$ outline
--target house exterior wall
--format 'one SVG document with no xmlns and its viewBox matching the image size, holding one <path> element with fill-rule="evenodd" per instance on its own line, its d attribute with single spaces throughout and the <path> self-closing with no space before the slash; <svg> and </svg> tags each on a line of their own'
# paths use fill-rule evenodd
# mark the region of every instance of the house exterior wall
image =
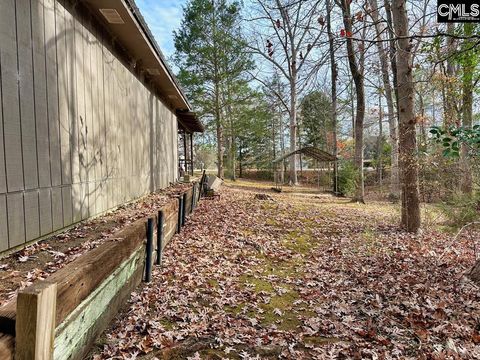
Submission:
<svg viewBox="0 0 480 360">
<path fill-rule="evenodd" d="M 177 120 L 175 115 L 125 64 L 106 33 L 90 19 L 79 15 L 58 0 L 1 0 L 0 8 L 0 252 L 19 246 L 156 190 L 165 187 L 177 178 Z"/>
</svg>

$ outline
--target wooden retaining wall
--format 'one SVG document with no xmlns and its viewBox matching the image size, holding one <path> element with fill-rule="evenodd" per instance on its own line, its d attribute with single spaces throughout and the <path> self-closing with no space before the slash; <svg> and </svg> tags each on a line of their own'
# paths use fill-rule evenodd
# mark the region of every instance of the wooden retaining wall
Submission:
<svg viewBox="0 0 480 360">
<path fill-rule="evenodd" d="M 147 217 L 135 222 L 111 236 L 117 240 L 105 243 L 85 254 L 50 276 L 46 281 L 38 282 L 19 292 L 18 296 L 0 308 L 0 359 L 49 359 L 80 359 L 87 354 L 94 340 L 107 326 L 145 275 L 145 265 L 146 249 L 145 245 Z M 153 234 L 157 234 L 158 211 L 162 211 L 164 218 L 162 251 L 178 230 L 179 208 L 179 197 L 187 198 L 189 202 L 185 207 L 185 216 L 192 213 L 196 203 L 199 185 L 195 183 L 185 194 L 173 198 L 149 218 L 154 218 L 155 230 Z M 154 244 L 158 244 L 155 237 Z"/>
</svg>

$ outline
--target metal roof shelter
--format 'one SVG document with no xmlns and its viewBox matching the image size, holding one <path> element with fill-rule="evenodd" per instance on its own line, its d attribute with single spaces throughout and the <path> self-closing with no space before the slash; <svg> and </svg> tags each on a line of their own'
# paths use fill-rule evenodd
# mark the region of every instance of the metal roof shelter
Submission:
<svg viewBox="0 0 480 360">
<path fill-rule="evenodd" d="M 278 191 L 281 191 L 281 187 L 284 182 L 284 169 L 281 165 L 280 175 L 278 172 L 278 165 L 284 161 L 292 156 L 302 154 L 311 158 L 318 162 L 329 163 L 334 163 L 334 167 L 335 169 L 338 158 L 331 154 L 315 147 L 307 146 L 288 153 L 274 160 L 273 159 L 274 170 L 274 174 L 275 186 Z M 333 184 L 332 188 L 335 193 L 337 192 L 335 188 L 337 182 L 335 178 L 333 178 Z M 336 171 L 333 172 L 336 173 Z"/>
<path fill-rule="evenodd" d="M 273 160 L 273 163 L 277 163 L 282 161 L 294 155 L 301 154 L 305 155 L 321 162 L 334 162 L 338 159 L 333 155 L 329 153 L 314 147 L 305 147 L 300 149 L 299 149 L 289 153 L 277 159 Z"/>
</svg>

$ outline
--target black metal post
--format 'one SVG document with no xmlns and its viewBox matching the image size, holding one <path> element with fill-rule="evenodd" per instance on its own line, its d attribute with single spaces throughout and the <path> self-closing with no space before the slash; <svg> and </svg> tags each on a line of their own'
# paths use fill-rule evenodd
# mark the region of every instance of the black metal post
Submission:
<svg viewBox="0 0 480 360">
<path fill-rule="evenodd" d="M 196 206 L 196 183 L 193 183 L 192 192 L 192 213 L 195 208 Z"/>
<path fill-rule="evenodd" d="M 163 211 L 159 211 L 158 213 L 157 230 L 157 254 L 156 265 L 161 265 L 162 261 L 163 235 L 164 219 L 164 215 Z"/>
<path fill-rule="evenodd" d="M 179 195 L 179 205 L 178 214 L 177 229 L 177 233 L 180 233 L 181 231 L 182 222 L 183 204 L 183 196 L 181 195 Z"/>
<path fill-rule="evenodd" d="M 199 192 L 197 201 L 200 201 L 202 194 L 203 196 L 204 188 L 204 182 L 206 182 L 206 171 L 204 170 L 201 178 L 199 188 Z"/>
<path fill-rule="evenodd" d="M 147 283 L 151 281 L 152 267 L 153 247 L 153 235 L 154 223 L 152 218 L 149 218 L 147 222 L 147 235 L 146 254 L 145 275 L 145 282 L 148 282 Z"/>
<path fill-rule="evenodd" d="M 182 216 L 181 221 L 182 219 L 182 226 L 186 225 L 185 224 L 186 214 L 186 203 L 187 195 L 185 192 L 183 195 L 183 199 Z"/>
</svg>

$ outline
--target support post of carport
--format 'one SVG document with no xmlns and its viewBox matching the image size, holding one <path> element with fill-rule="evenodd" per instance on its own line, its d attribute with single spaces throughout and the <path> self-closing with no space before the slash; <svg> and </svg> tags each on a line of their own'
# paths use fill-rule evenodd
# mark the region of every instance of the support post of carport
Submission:
<svg viewBox="0 0 480 360">
<path fill-rule="evenodd" d="M 194 165 L 193 156 L 193 133 L 191 133 L 190 136 L 190 158 L 191 170 L 190 174 L 192 177 L 194 172 L 194 168 L 193 163 Z"/>
<path fill-rule="evenodd" d="M 187 136 L 187 132 L 185 131 L 183 132 L 183 136 L 184 154 L 184 174 L 186 174 L 188 173 L 188 169 L 187 152 L 187 142 L 186 138 Z"/>
</svg>

